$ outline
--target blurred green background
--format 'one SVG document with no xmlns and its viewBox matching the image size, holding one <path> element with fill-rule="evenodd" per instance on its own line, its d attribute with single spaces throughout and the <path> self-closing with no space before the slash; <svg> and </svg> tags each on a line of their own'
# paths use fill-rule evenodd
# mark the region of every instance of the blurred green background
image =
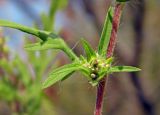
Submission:
<svg viewBox="0 0 160 115">
<path fill-rule="evenodd" d="M 37 39 L 33 36 L 14 30 L 0 27 L 0 115 L 80 115 L 92 115 L 94 110 L 95 102 L 96 88 L 92 87 L 88 84 L 86 79 L 79 74 L 75 74 L 66 81 L 57 83 L 57 84 L 42 91 L 41 86 L 42 81 L 47 77 L 48 73 L 56 67 L 69 63 L 69 61 L 63 53 L 59 53 L 54 50 L 30 52 L 24 50 L 24 45 L 35 42 Z M 160 21 L 159 23 L 160 17 L 160 0 L 132 0 L 126 4 L 122 17 L 119 30 L 117 44 L 114 55 L 116 65 L 133 65 L 141 68 L 143 70 L 138 73 L 134 73 L 114 74 L 109 77 L 109 81 L 107 85 L 104 103 L 103 115 L 160 115 L 160 95 L 159 90 L 160 70 Z M 107 9 L 110 4 L 114 5 L 112 0 L 0 0 L 0 19 L 3 19 L 15 22 L 28 26 L 46 30 L 52 31 L 62 36 L 72 49 L 79 55 L 84 53 L 79 42 L 82 37 L 88 40 L 96 50 L 101 31 L 103 26 L 105 16 Z"/>
</svg>

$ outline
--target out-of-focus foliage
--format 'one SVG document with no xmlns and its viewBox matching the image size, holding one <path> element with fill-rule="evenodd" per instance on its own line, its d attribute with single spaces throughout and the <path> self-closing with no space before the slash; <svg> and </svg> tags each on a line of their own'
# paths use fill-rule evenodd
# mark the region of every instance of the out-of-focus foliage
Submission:
<svg viewBox="0 0 160 115">
<path fill-rule="evenodd" d="M 43 13 L 41 17 L 43 24 L 44 30 L 49 31 L 54 31 L 54 26 L 55 18 L 57 10 L 57 9 L 61 9 L 65 7 L 66 7 L 67 3 L 68 5 L 68 0 L 51 0 L 51 2 L 50 7 L 51 5 L 49 12 L 49 14 L 47 14 Z"/>
<path fill-rule="evenodd" d="M 26 52 L 23 50 L 19 50 L 21 51 L 21 55 L 20 57 L 19 53 L 15 53 L 14 56 L 10 54 L 12 53 L 8 47 L 7 46 L 5 40 L 7 39 L 3 37 L 2 32 L 3 31 L 0 31 L 1 35 L 0 42 L 0 93 L 0 100 L 2 100 L 8 103 L 8 108 L 11 114 L 20 114 L 37 115 L 44 114 L 53 115 L 55 114 L 54 107 L 54 103 L 50 103 L 49 100 L 44 92 L 42 91 L 41 86 L 42 77 L 47 75 L 50 64 L 52 64 L 55 57 L 55 53 L 51 53 L 50 51 L 42 51 L 40 52 L 38 51 L 34 53 L 32 52 Z M 45 15 L 45 18 L 47 18 L 50 20 L 44 22 L 44 28 L 45 28 L 51 31 L 54 26 L 54 20 L 57 10 L 63 7 L 67 4 L 67 1 L 63 1 L 52 0 L 52 4 L 50 10 L 51 10 L 49 14 Z M 36 29 L 29 30 L 31 28 L 21 27 L 13 24 L 13 28 L 19 27 L 19 29 L 22 29 L 31 33 L 39 37 L 39 35 L 44 37 L 48 33 L 36 31 Z M 47 24 L 51 27 L 45 27 L 45 24 Z M 6 114 L 1 111 L 0 114 Z M 29 39 L 29 37 L 25 37 L 25 39 Z M 29 40 L 25 40 L 25 42 L 29 42 Z M 33 40 L 36 38 L 32 38 Z M 52 36 L 53 38 L 53 33 Z"/>
<path fill-rule="evenodd" d="M 1 77 L 0 84 L 0 96 L 1 100 L 6 100 L 9 104 L 11 106 L 10 104 L 14 103 L 19 107 L 14 111 L 24 114 L 29 114 L 31 115 L 40 114 L 41 109 L 43 110 L 42 106 L 43 104 L 43 100 L 47 100 L 47 98 L 45 98 L 44 94 L 41 89 L 41 78 L 45 72 L 49 64 L 53 59 L 54 58 L 54 54 L 51 55 L 53 56 L 45 56 L 48 55 L 48 52 L 38 52 L 37 51 L 38 55 L 35 55 L 35 53 L 30 53 L 24 54 L 27 56 L 25 60 L 21 59 L 16 53 L 16 56 L 11 59 L 7 59 L 6 57 L 2 57 L 0 61 L 0 67 L 2 74 L 1 72 L 0 79 Z M 10 57 L 10 52 L 3 52 L 4 50 L 0 54 L 7 53 Z M 4 45 L 1 44 L 2 49 L 4 49 L 5 42 Z M 44 58 L 46 59 L 42 61 L 43 57 Z"/>
<path fill-rule="evenodd" d="M 156 115 L 160 114 L 160 100 L 159 86 L 160 88 L 159 80 L 160 70 L 159 72 L 160 64 L 160 53 L 159 45 L 160 41 L 159 36 L 160 25 L 159 22 L 160 18 L 159 14 L 160 8 L 159 6 L 160 4 L 159 0 L 145 0 L 145 14 L 143 23 L 143 27 L 144 41 L 142 46 L 143 50 L 141 54 L 140 65 L 142 70 L 139 74 L 139 81 L 142 87 L 143 92 L 146 97 L 152 104 L 155 114 Z M 102 29 L 102 25 L 104 21 L 107 7 L 106 0 L 72 0 L 69 5 L 65 9 L 58 21 L 62 20 L 61 24 L 63 27 L 60 32 L 60 33 L 70 45 L 72 48 L 82 36 L 88 40 L 92 45 L 95 50 L 98 43 L 99 34 Z M 42 108 L 47 111 L 40 113 L 48 115 L 51 114 L 54 110 L 51 105 L 53 104 L 55 109 L 59 111 L 55 115 L 91 115 L 94 107 L 95 96 L 93 95 L 95 90 L 87 85 L 86 81 L 78 74 L 74 74 L 75 77 L 71 79 L 57 85 L 57 87 L 52 88 L 45 92 L 52 97 L 53 97 L 50 101 L 46 100 L 42 100 Z M 134 85 L 131 80 L 132 77 L 127 77 L 128 74 L 123 74 L 122 77 L 110 77 L 108 82 L 107 89 L 107 94 L 105 98 L 104 111 L 103 113 L 105 114 L 109 112 L 109 115 L 145 115 L 144 110 L 140 104 L 140 100 L 137 98 L 137 94 L 142 93 L 137 91 Z M 134 46 L 135 46 L 134 41 L 135 37 L 133 29 L 133 17 L 136 11 L 141 12 L 137 7 L 143 3 L 140 2 L 144 0 L 130 0 L 127 4 L 120 27 L 118 41 L 118 45 L 115 49 L 119 52 L 115 56 L 116 60 L 117 58 L 121 60 L 121 63 L 126 64 L 130 63 L 130 60 L 135 59 L 133 56 Z M 14 17 L 13 13 L 8 12 L 9 8 L 7 6 L 5 11 L 0 6 L 0 11 L 6 13 L 5 16 L 11 17 L 7 19 L 9 20 Z M 0 105 L 0 110 L 7 110 L 6 104 L 9 104 L 2 99 L 1 98 Z M 82 48 L 78 45 L 72 49 L 78 54 L 83 52 Z M 57 58 L 62 58 L 58 65 L 62 65 L 68 61 L 63 59 L 64 55 L 60 54 Z M 22 0 L 28 2 L 31 7 L 33 2 L 43 2 L 40 0 L 36 0 L 32 1 L 26 0 Z M 6 0 L 1 0 L 0 2 L 1 6 L 6 6 L 4 2 L 9 2 Z M 58 91 L 54 93 L 59 97 L 55 97 L 50 93 L 54 91 Z M 17 105 L 12 103 L 10 107 L 13 109 Z M 21 22 L 26 18 L 27 11 L 24 18 L 19 18 Z M 9 57 L 12 59 L 13 52 L 11 52 Z M 31 53 L 35 55 L 39 55 L 39 53 Z M 39 61 L 40 64 L 44 61 Z M 31 16 L 28 18 L 32 20 Z M 133 12 L 130 12 L 132 8 Z M 8 36 L 9 33 L 5 34 Z M 41 27 L 44 29 L 44 26 Z M 123 42 L 125 39 L 125 43 Z M 1 53 L 1 47 L 0 50 Z M 52 65 L 52 63 L 49 64 Z"/>
</svg>

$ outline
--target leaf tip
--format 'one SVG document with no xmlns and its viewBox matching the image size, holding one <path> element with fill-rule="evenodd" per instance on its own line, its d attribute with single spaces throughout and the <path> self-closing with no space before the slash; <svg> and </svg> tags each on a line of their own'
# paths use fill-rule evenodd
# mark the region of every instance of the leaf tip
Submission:
<svg viewBox="0 0 160 115">
<path fill-rule="evenodd" d="M 141 71 L 143 69 L 138 68 L 134 68 L 137 69 L 134 71 Z"/>
<path fill-rule="evenodd" d="M 45 89 L 51 85 L 47 85 L 45 81 L 42 83 L 41 89 Z"/>
</svg>

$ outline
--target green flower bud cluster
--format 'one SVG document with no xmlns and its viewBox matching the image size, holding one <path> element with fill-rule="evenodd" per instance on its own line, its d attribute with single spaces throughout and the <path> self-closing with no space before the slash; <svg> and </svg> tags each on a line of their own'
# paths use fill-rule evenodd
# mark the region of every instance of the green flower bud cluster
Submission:
<svg viewBox="0 0 160 115">
<path fill-rule="evenodd" d="M 89 71 L 90 71 L 88 76 L 91 78 L 90 84 L 91 82 L 91 84 L 95 83 L 99 83 L 97 82 L 100 81 L 104 76 L 105 75 L 108 73 L 106 72 L 110 70 L 109 69 L 111 66 L 111 64 L 113 60 L 113 58 L 110 58 L 106 59 L 102 57 L 97 54 L 96 57 L 92 57 L 89 61 L 85 60 L 83 66 L 89 69 Z"/>
</svg>

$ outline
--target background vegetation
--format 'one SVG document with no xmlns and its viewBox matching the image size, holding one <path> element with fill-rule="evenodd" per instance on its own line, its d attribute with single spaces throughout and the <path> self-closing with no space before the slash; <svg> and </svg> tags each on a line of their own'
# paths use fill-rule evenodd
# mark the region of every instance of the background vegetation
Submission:
<svg viewBox="0 0 160 115">
<path fill-rule="evenodd" d="M 37 115 L 43 114 L 50 115 L 92 115 L 95 101 L 95 88 L 91 87 L 83 77 L 79 77 L 79 74 L 74 74 L 71 79 L 57 84 L 41 92 L 41 83 L 42 79 L 45 79 L 51 69 L 51 66 L 55 65 L 55 67 L 63 65 L 68 62 L 63 53 L 51 52 L 52 51 L 36 52 L 29 52 L 23 49 L 25 43 L 31 42 L 35 42 L 36 39 L 32 36 L 24 34 L 15 30 L 1 28 L 0 31 L 0 115 L 22 114 Z M 117 61 L 116 64 L 139 66 L 143 70 L 137 74 L 133 73 L 129 74 L 128 73 L 110 76 L 107 86 L 107 93 L 105 100 L 104 114 L 113 115 L 160 115 L 159 105 L 160 106 L 159 80 L 160 56 L 159 38 L 160 34 L 159 13 L 160 8 L 159 7 L 160 3 L 159 0 L 131 0 L 125 7 L 118 36 L 118 43 L 116 47 L 115 57 Z M 79 44 L 80 37 L 86 37 L 95 49 L 96 48 L 103 24 L 108 4 L 112 2 L 109 0 L 53 0 L 52 2 L 48 0 L 40 1 L 42 0 L 0 0 L 0 19 L 5 19 L 29 26 L 33 26 L 37 28 L 54 31 L 60 34 L 64 39 L 73 49 L 78 55 L 84 52 Z"/>
</svg>

